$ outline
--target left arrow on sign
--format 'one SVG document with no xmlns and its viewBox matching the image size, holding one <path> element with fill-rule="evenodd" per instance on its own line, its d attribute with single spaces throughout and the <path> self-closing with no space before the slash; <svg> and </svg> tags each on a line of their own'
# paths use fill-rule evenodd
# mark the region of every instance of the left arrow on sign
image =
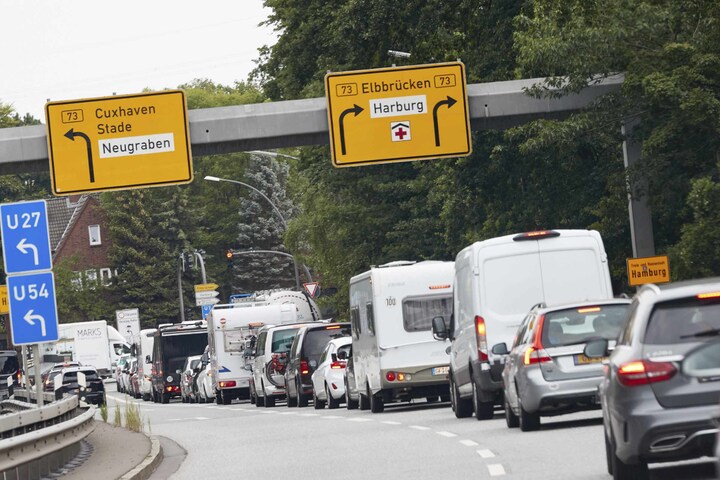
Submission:
<svg viewBox="0 0 720 480">
<path fill-rule="evenodd" d="M 75 132 L 72 127 L 64 136 L 73 141 L 76 136 L 80 136 L 84 139 L 86 143 L 88 160 L 89 174 L 89 179 L 90 183 L 94 183 L 94 170 L 92 157 L 92 153 L 91 142 L 89 138 L 85 133 L 81 132 Z"/>
<path fill-rule="evenodd" d="M 30 309 L 23 318 L 28 323 L 32 326 L 36 325 L 35 324 L 35 320 L 40 321 L 41 325 L 41 334 L 44 338 L 46 335 L 46 329 L 45 320 L 43 316 L 39 315 L 33 315 L 34 310 Z"/>
<path fill-rule="evenodd" d="M 31 243 L 27 243 L 27 238 L 22 238 L 18 244 L 17 244 L 16 248 L 24 254 L 27 254 L 29 249 L 33 250 L 34 260 L 34 264 L 37 265 L 39 264 L 38 250 L 36 246 Z"/>
</svg>

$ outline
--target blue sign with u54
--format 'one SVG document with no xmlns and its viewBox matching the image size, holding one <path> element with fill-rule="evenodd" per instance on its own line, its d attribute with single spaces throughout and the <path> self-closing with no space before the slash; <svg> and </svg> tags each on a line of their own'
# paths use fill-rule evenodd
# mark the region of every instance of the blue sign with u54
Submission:
<svg viewBox="0 0 720 480">
<path fill-rule="evenodd" d="M 23 275 L 7 276 L 7 286 L 13 344 L 18 345 L 34 344 L 57 341 L 59 337 L 58 330 L 58 318 L 55 292 L 54 275 L 51 271 Z"/>
<path fill-rule="evenodd" d="M 0 229 L 2 237 L 2 242 L 5 271 L 6 275 L 29 272 L 48 270 L 52 269 L 52 259 L 50 246 L 47 208 L 45 200 L 27 202 L 9 203 L 0 205 Z"/>
</svg>

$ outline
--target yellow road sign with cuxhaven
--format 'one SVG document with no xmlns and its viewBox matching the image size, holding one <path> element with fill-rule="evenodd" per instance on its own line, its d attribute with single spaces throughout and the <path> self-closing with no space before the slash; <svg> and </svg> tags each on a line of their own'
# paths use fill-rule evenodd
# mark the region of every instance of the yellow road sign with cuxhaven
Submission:
<svg viewBox="0 0 720 480">
<path fill-rule="evenodd" d="M 334 73 L 326 74 L 325 81 L 331 151 L 334 166 L 341 167 L 470 155 L 471 139 L 464 67 L 461 62 Z"/>
<path fill-rule="evenodd" d="M 178 89 L 158 92 L 67 101 L 50 102 L 45 105 L 50 169 L 53 192 L 56 196 L 91 192 L 188 183 L 192 180 L 192 160 L 185 94 Z"/>
<path fill-rule="evenodd" d="M 627 259 L 627 265 L 629 285 L 634 286 L 650 283 L 665 283 L 670 281 L 669 261 L 667 256 L 652 256 L 654 257 L 630 258 Z"/>
</svg>

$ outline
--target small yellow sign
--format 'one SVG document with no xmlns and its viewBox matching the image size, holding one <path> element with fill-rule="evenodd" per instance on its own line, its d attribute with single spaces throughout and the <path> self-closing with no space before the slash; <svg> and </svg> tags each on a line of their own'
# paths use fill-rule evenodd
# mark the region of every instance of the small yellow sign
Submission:
<svg viewBox="0 0 720 480">
<path fill-rule="evenodd" d="M 218 284 L 210 283 L 206 284 L 198 284 L 194 286 L 194 288 L 195 292 L 199 292 L 212 291 L 218 288 L 219 286 Z"/>
<path fill-rule="evenodd" d="M 192 160 L 185 94 L 180 89 L 148 93 L 66 101 L 50 102 L 45 105 L 49 159 L 53 193 L 58 196 L 100 191 L 180 184 L 192 181 Z"/>
<path fill-rule="evenodd" d="M 670 274 L 668 256 L 655 256 L 653 257 L 631 258 L 627 259 L 627 265 L 629 285 L 634 286 L 650 283 L 665 283 L 670 282 Z"/>
<path fill-rule="evenodd" d="M 339 167 L 463 156 L 469 155 L 472 149 L 464 65 L 459 62 L 333 73 L 325 76 L 331 151 L 333 165 Z"/>
<path fill-rule="evenodd" d="M 7 285 L 0 285 L 0 314 L 9 314 L 9 303 L 7 289 Z"/>
</svg>

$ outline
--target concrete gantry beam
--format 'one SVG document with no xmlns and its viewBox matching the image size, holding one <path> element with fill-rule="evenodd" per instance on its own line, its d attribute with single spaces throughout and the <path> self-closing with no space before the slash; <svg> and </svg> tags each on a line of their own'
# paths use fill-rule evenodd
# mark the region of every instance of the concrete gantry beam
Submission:
<svg viewBox="0 0 720 480">
<path fill-rule="evenodd" d="M 329 144 L 326 98 L 307 99 L 191 110 L 189 116 L 191 147 L 194 156 L 208 155 L 299 146 Z M 536 99 L 527 95 L 525 89 L 542 82 L 543 78 L 476 84 L 470 84 L 467 89 L 472 130 L 503 129 L 540 118 L 561 118 L 588 105 L 596 98 L 619 88 L 623 80 L 622 75 L 602 80 L 578 93 L 559 98 Z M 45 125 L 0 129 L 0 174 L 48 171 L 48 150 Z"/>
</svg>

